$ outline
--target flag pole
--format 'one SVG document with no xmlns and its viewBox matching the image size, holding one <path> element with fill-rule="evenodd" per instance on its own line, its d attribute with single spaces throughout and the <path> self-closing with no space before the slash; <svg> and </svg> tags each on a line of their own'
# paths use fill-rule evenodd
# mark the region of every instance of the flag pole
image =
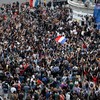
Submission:
<svg viewBox="0 0 100 100">
<path fill-rule="evenodd" d="M 52 10 L 54 8 L 53 5 L 53 0 L 52 1 L 51 6 Z"/>
<path fill-rule="evenodd" d="M 42 0 L 41 1 L 41 8 L 42 6 Z"/>
<path fill-rule="evenodd" d="M 32 1 L 34 0 L 29 0 L 29 4 L 31 8 L 32 6 Z"/>
</svg>

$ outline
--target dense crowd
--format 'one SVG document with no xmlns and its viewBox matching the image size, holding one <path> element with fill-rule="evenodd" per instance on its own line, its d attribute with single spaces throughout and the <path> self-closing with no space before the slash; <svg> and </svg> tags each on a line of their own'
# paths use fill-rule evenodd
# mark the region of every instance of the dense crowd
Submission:
<svg viewBox="0 0 100 100">
<path fill-rule="evenodd" d="M 37 8 L 30 8 L 28 4 L 26 3 L 19 6 L 19 2 L 11 4 L 4 4 L 1 6 L 0 19 L 0 74 L 5 75 L 2 77 L 0 77 L 0 95 L 6 100 L 10 99 L 11 100 L 100 100 L 100 42 L 100 30 L 97 30 L 92 16 L 84 16 L 81 21 L 74 20 L 72 14 L 72 9 L 68 5 L 56 6 L 54 8 L 42 6 L 38 6 Z M 67 37 L 66 43 L 62 44 L 56 42 L 55 39 L 59 35 Z"/>
</svg>

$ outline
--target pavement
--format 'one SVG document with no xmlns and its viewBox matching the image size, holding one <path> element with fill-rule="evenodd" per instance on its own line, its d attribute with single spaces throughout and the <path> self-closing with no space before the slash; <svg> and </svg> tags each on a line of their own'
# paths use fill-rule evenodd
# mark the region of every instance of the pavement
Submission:
<svg viewBox="0 0 100 100">
<path fill-rule="evenodd" d="M 19 1 L 19 3 L 21 3 L 29 1 L 30 0 L 0 0 L 0 5 L 4 3 L 7 4 L 7 3 L 11 3 Z"/>
<path fill-rule="evenodd" d="M 9 3 L 17 2 L 18 1 L 20 4 L 24 2 L 29 2 L 30 0 L 0 0 L 0 5 L 4 3 L 6 4 Z M 46 0 L 47 2 L 51 0 Z M 45 0 L 40 0 L 43 1 Z"/>
</svg>

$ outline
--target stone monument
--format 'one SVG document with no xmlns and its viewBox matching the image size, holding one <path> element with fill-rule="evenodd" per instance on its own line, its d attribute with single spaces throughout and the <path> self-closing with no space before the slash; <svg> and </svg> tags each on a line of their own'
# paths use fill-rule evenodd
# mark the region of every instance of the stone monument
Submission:
<svg viewBox="0 0 100 100">
<path fill-rule="evenodd" d="M 68 0 L 69 6 L 72 8 L 73 12 L 73 18 L 80 20 L 86 15 L 90 15 L 93 16 L 93 12 L 94 6 L 96 1 L 94 0 Z"/>
</svg>

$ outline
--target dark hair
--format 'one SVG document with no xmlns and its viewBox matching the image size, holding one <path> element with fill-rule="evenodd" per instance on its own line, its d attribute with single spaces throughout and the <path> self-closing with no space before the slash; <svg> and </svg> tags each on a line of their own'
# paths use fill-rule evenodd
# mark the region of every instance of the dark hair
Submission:
<svg viewBox="0 0 100 100">
<path fill-rule="evenodd" d="M 93 84 L 90 84 L 90 87 L 93 87 Z"/>
<path fill-rule="evenodd" d="M 96 3 L 96 5 L 100 5 L 100 0 L 97 0 Z"/>
</svg>

